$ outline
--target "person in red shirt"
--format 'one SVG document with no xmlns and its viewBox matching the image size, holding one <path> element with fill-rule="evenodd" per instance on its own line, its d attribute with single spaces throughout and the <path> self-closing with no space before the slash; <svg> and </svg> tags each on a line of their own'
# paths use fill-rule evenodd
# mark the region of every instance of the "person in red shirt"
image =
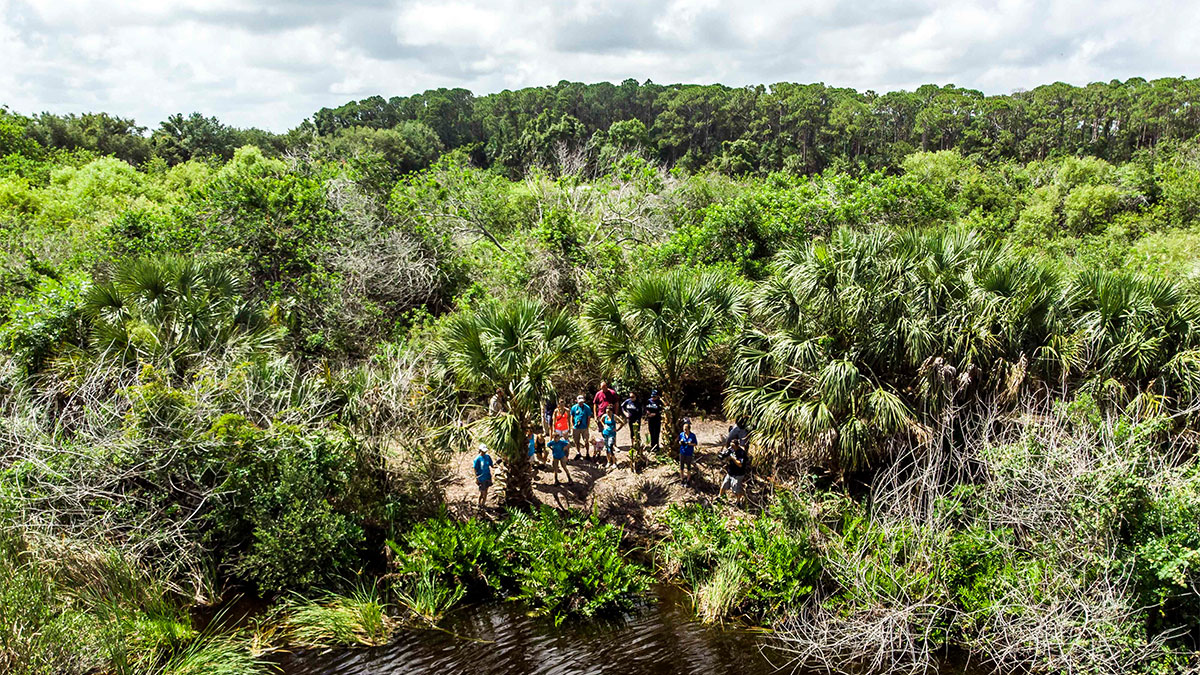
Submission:
<svg viewBox="0 0 1200 675">
<path fill-rule="evenodd" d="M 593 401 L 593 409 L 597 411 L 596 418 L 597 427 L 598 431 L 603 432 L 603 425 L 602 421 L 603 413 L 606 407 L 611 406 L 615 412 L 620 403 L 620 398 L 618 392 L 614 389 L 610 387 L 608 381 L 601 381 L 599 389 L 595 395 Z"/>
</svg>

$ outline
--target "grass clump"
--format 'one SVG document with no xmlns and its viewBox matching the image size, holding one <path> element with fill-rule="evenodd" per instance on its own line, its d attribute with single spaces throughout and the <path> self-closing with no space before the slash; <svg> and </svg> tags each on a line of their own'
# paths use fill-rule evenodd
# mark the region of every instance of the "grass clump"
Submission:
<svg viewBox="0 0 1200 675">
<path fill-rule="evenodd" d="M 291 645 L 314 648 L 356 646 L 379 646 L 387 643 L 396 627 L 396 622 L 388 614 L 389 605 L 384 602 L 376 586 L 361 585 L 345 596 L 329 592 L 314 598 L 293 597 L 286 600 L 276 611 L 283 618 L 279 625 Z"/>
</svg>

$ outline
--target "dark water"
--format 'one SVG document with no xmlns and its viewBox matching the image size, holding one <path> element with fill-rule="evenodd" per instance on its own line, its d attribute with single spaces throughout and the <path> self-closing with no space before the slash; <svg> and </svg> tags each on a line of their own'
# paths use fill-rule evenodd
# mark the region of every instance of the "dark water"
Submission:
<svg viewBox="0 0 1200 675">
<path fill-rule="evenodd" d="M 662 674 L 723 673 L 732 675 L 774 673 L 787 659 L 763 650 L 769 640 L 749 631 L 708 628 L 696 622 L 682 592 L 668 587 L 657 587 L 657 601 L 615 621 L 566 623 L 556 628 L 550 620 L 529 617 L 516 603 L 498 603 L 461 609 L 445 618 L 445 631 L 401 631 L 390 645 L 380 648 L 286 655 L 279 660 L 283 673 L 290 675 L 346 675 L 431 673 L 442 674 L 461 673 L 506 675 L 600 673 L 616 674 L 635 673 Z"/>
</svg>

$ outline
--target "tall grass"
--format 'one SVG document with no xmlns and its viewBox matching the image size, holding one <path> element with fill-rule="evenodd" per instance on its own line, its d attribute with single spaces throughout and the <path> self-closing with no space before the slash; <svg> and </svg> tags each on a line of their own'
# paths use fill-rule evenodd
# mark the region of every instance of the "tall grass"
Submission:
<svg viewBox="0 0 1200 675">
<path fill-rule="evenodd" d="M 281 618 L 280 625 L 288 644 L 304 647 L 377 646 L 387 644 L 397 624 L 388 614 L 389 605 L 385 603 L 375 585 L 361 584 L 346 596 L 329 592 L 312 599 L 296 596 L 285 600 L 276 611 Z"/>
</svg>

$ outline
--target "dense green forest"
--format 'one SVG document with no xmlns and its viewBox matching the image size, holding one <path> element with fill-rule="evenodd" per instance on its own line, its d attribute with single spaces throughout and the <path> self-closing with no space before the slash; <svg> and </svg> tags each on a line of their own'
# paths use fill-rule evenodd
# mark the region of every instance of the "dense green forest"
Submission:
<svg viewBox="0 0 1200 675">
<path fill-rule="evenodd" d="M 40 673 L 268 673 L 271 649 L 382 644 L 398 631 L 430 626 L 462 604 L 512 598 L 550 621 L 581 621 L 633 607 L 653 578 L 685 587 L 701 620 L 770 626 L 778 643 L 809 667 L 922 670 L 953 654 L 1002 672 L 1190 672 L 1197 667 L 1200 617 L 1200 405 L 1200 119 L 1197 80 L 1133 80 L 1077 87 L 1057 83 L 1003 97 L 936 85 L 882 95 L 816 85 L 749 87 L 569 83 L 482 96 L 452 89 L 323 109 L 286 135 L 230 127 L 203 115 L 173 116 L 153 131 L 105 114 L 0 117 L 0 671 Z M 670 503 L 672 454 L 654 455 L 633 489 L 566 511 L 535 503 L 546 474 L 530 463 L 525 442 L 546 398 L 590 391 L 605 377 L 628 389 L 665 391 L 669 430 L 686 414 L 748 418 L 755 478 L 747 506 L 713 502 L 703 486 Z M 493 509 L 468 514 L 447 492 L 481 441 L 506 462 Z M 212 620 L 208 611 L 244 592 L 267 607 L 247 622 Z M 485 415 L 486 398 L 499 388 L 508 396 L 504 414 Z"/>
</svg>

